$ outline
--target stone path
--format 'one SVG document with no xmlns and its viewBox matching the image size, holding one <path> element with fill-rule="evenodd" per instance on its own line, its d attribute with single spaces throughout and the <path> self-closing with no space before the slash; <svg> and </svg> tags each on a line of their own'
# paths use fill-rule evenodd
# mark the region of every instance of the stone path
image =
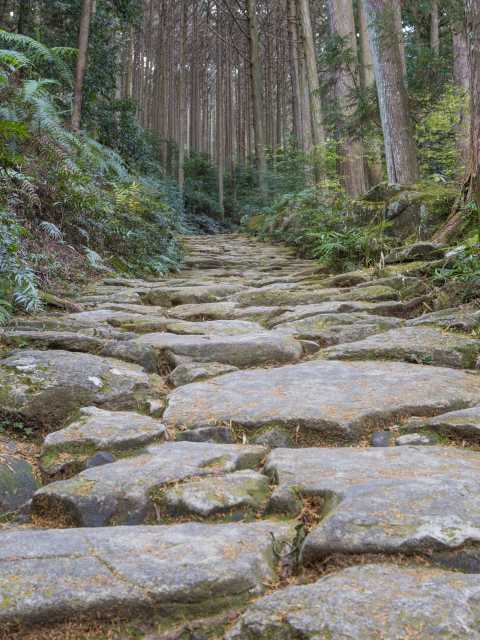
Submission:
<svg viewBox="0 0 480 640">
<path fill-rule="evenodd" d="M 256 639 L 367 640 L 480 639 L 480 310 L 474 305 L 432 312 L 424 275 L 434 270 L 445 249 L 423 243 L 387 257 L 383 271 L 372 268 L 333 276 L 323 272 L 315 263 L 294 258 L 287 248 L 266 246 L 241 236 L 189 237 L 185 270 L 160 281 L 108 277 L 78 298 L 82 311 L 17 319 L 0 337 L 0 638 L 195 640 L 251 640 Z"/>
</svg>

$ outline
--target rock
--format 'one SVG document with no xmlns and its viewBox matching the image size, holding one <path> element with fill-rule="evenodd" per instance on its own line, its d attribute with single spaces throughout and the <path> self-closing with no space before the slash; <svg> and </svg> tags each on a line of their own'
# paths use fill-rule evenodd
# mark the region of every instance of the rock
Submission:
<svg viewBox="0 0 480 640">
<path fill-rule="evenodd" d="M 234 444 L 236 441 L 235 435 L 230 427 L 207 427 L 203 428 L 176 432 L 176 441 L 199 442 L 214 442 L 222 444 Z M 256 444 L 263 444 L 261 443 L 253 443 Z"/>
<path fill-rule="evenodd" d="M 417 242 L 417 243 L 392 251 L 385 259 L 385 264 L 390 264 L 415 261 L 420 260 L 436 260 L 444 257 L 446 252 L 446 246 L 430 242 Z"/>
<path fill-rule="evenodd" d="M 166 364 L 168 352 L 178 356 L 185 356 L 202 363 L 213 362 L 230 365 L 241 368 L 271 363 L 284 363 L 299 360 L 303 352 L 301 345 L 289 336 L 282 336 L 272 332 L 263 333 L 231 336 L 201 335 L 178 335 L 166 333 L 146 334 L 133 340 L 110 345 L 108 349 L 104 349 L 102 353 L 129 361 L 138 362 L 150 370 L 155 370 L 162 364 Z M 156 361 L 155 369 L 152 363 Z"/>
<path fill-rule="evenodd" d="M 226 640 L 254 640 L 261 637 L 270 640 L 284 640 L 296 638 L 309 638 L 317 640 L 368 640 L 373 639 L 404 640 L 408 638 L 426 640 L 467 638 L 476 640 L 480 638 L 477 622 L 479 613 L 480 575 L 466 575 L 425 567 L 399 567 L 392 564 L 371 564 L 344 569 L 306 586 L 292 586 L 260 599 L 249 607 L 231 631 L 227 633 Z"/>
<path fill-rule="evenodd" d="M 137 408 L 150 388 L 150 379 L 142 368 L 116 360 L 88 354 L 62 351 L 19 350 L 14 352 L 11 356 L 0 361 L 0 403 L 3 415 L 16 416 L 27 424 L 53 431 L 59 428 L 72 412 L 86 405 L 93 405 L 108 409 L 130 409 Z"/>
<path fill-rule="evenodd" d="M 158 614 L 163 625 L 182 619 L 193 620 L 246 604 L 251 598 L 265 592 L 265 585 L 276 579 L 271 531 L 279 541 L 289 539 L 290 533 L 288 526 L 273 522 L 259 522 L 248 524 L 206 524 L 192 523 L 166 526 L 130 527 L 66 530 L 20 530 L 3 533 L 0 553 L 0 625 L 6 633 L 8 624 L 20 624 L 21 628 L 31 631 L 32 625 L 85 619 L 95 620 L 120 616 L 124 619 L 134 618 L 140 612 L 149 617 Z"/>
<path fill-rule="evenodd" d="M 182 442 L 168 443 L 148 447 L 143 454 L 119 460 L 106 466 L 86 470 L 71 479 L 52 483 L 36 492 L 32 504 L 33 512 L 53 520 L 66 521 L 75 526 L 104 526 L 108 524 L 141 524 L 151 514 L 153 505 L 151 494 L 168 484 L 192 477 L 223 473 L 255 467 L 265 455 L 264 447 Z"/>
<path fill-rule="evenodd" d="M 276 427 L 272 427 L 259 431 L 261 432 L 256 433 L 252 439 L 253 444 L 263 445 L 272 448 L 288 447 L 292 446 L 293 441 L 292 434 L 288 432 L 288 430 Z"/>
<path fill-rule="evenodd" d="M 120 455 L 140 449 L 146 445 L 165 439 L 165 428 L 162 423 L 149 417 L 136 413 L 119 411 L 115 412 L 107 411 L 93 407 L 80 408 L 80 416 L 65 428 L 50 434 L 46 437 L 42 451 L 40 462 L 42 472 L 48 475 L 54 475 L 59 473 L 68 474 L 80 471 L 87 466 L 88 461 L 92 455 L 98 452 Z"/>
<path fill-rule="evenodd" d="M 19 510 L 23 505 L 29 501 L 38 488 L 38 484 L 34 476 L 33 469 L 31 465 L 25 460 L 13 454 L 5 454 L 0 451 L 0 520 L 6 514 Z"/>
<path fill-rule="evenodd" d="M 231 335 L 256 334 L 266 331 L 259 323 L 242 320 L 215 320 L 202 322 L 200 321 L 195 322 L 177 321 L 169 320 L 166 324 L 165 331 L 176 334 L 183 335 L 215 335 L 219 336 L 223 335 L 227 336 Z"/>
<path fill-rule="evenodd" d="M 235 319 L 235 311 L 238 305 L 233 302 L 220 302 L 216 303 L 205 303 L 180 305 L 168 310 L 167 315 L 173 318 L 191 321 L 226 320 Z"/>
<path fill-rule="evenodd" d="M 386 431 L 377 432 L 373 433 L 370 439 L 370 443 L 372 447 L 389 447 L 393 445 L 394 441 L 392 432 Z"/>
<path fill-rule="evenodd" d="M 90 353 L 97 353 L 105 344 L 105 340 L 95 336 L 91 336 L 78 333 L 54 331 L 5 331 L 0 337 L 0 341 L 7 346 L 12 347 L 22 347 L 26 346 L 35 348 L 46 349 L 60 349 Z"/>
<path fill-rule="evenodd" d="M 172 517 L 183 516 L 195 516 L 204 518 L 221 515 L 232 516 L 249 512 L 253 514 L 266 503 L 270 492 L 268 477 L 252 470 L 245 470 L 232 473 L 225 476 L 189 481 L 166 490 L 164 494 L 158 500 L 160 519 L 164 513 Z"/>
<path fill-rule="evenodd" d="M 284 334 L 296 336 L 297 339 L 316 340 L 324 347 L 346 342 L 352 342 L 401 325 L 402 321 L 397 318 L 391 318 L 361 313 L 340 313 L 338 314 L 321 314 L 294 321 L 276 325 L 273 330 Z"/>
<path fill-rule="evenodd" d="M 176 387 L 191 383 L 200 380 L 211 378 L 238 370 L 238 368 L 230 365 L 213 362 L 211 363 L 195 363 L 184 363 L 175 368 L 169 375 L 169 381 Z"/>
<path fill-rule="evenodd" d="M 473 369 L 480 352 L 480 341 L 472 338 L 427 327 L 403 327 L 372 336 L 360 341 L 336 346 L 324 350 L 320 357 L 336 360 L 351 359 L 378 359 L 401 360 L 439 366 Z"/>
<path fill-rule="evenodd" d="M 180 426 L 193 429 L 224 424 L 234 424 L 250 430 L 272 426 L 290 429 L 311 430 L 322 442 L 327 437 L 339 442 L 357 441 L 376 426 L 392 424 L 398 416 L 424 415 L 477 405 L 480 389 L 480 376 L 457 370 L 389 362 L 341 362 L 319 360 L 265 370 L 260 369 L 229 374 L 207 381 L 183 386 L 170 393 L 163 421 L 170 427 Z"/>
<path fill-rule="evenodd" d="M 320 522 L 307 536 L 302 549 L 302 557 L 306 563 L 315 562 L 332 554 L 393 553 L 427 553 L 432 550 L 458 549 L 461 545 L 480 542 L 480 497 L 478 493 L 478 475 L 480 471 L 480 453 L 467 450 L 444 447 L 411 447 L 402 446 L 364 449 L 343 448 L 335 449 L 276 449 L 268 457 L 265 471 L 278 480 L 278 486 L 271 498 L 270 509 L 294 514 L 303 508 L 298 496 L 316 497 L 319 502 Z"/>
<path fill-rule="evenodd" d="M 107 323 L 114 324 L 117 326 L 130 322 L 141 321 L 142 319 L 141 315 L 137 313 L 108 309 L 99 308 L 92 310 L 69 314 L 64 317 L 64 321 L 72 323 L 75 325 L 91 326 L 95 326 L 101 323 Z"/>
<path fill-rule="evenodd" d="M 245 287 L 241 285 L 223 284 L 214 285 L 179 287 L 162 287 L 150 289 L 142 294 L 142 301 L 154 305 L 159 305 L 163 307 L 174 307 L 179 305 L 217 302 L 228 296 L 236 293 Z"/>
<path fill-rule="evenodd" d="M 438 444 L 438 438 L 432 435 L 428 435 L 420 433 L 410 433 L 396 438 L 395 443 L 398 446 L 408 446 L 412 445 L 419 446 L 426 446 Z"/>
<path fill-rule="evenodd" d="M 105 465 L 105 464 L 109 464 L 115 461 L 115 459 L 111 453 L 102 451 L 97 453 L 93 456 L 86 460 L 85 467 L 87 469 Z"/>
<path fill-rule="evenodd" d="M 480 439 L 480 405 L 467 409 L 445 413 L 439 416 L 424 421 L 425 428 L 436 433 L 475 442 Z"/>
<path fill-rule="evenodd" d="M 409 320 L 406 324 L 413 327 L 427 325 L 434 325 L 448 329 L 462 331 L 466 333 L 472 332 L 480 327 L 480 309 L 472 305 L 464 305 L 463 307 L 448 309 L 425 314 L 419 317 Z"/>
</svg>

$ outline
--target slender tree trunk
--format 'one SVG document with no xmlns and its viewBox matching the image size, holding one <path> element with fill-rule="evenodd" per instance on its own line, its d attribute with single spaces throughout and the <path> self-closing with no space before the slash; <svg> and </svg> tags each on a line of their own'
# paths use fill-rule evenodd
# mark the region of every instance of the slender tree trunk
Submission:
<svg viewBox="0 0 480 640">
<path fill-rule="evenodd" d="M 298 32 L 297 18 L 295 0 L 287 0 L 288 4 L 288 26 L 289 40 L 290 62 L 290 74 L 292 89 L 292 110 L 293 132 L 296 143 L 301 148 L 303 148 L 304 140 L 304 136 L 303 117 L 301 105 L 302 101 L 301 90 L 299 64 L 299 55 Z"/>
<path fill-rule="evenodd" d="M 431 48 L 435 55 L 439 56 L 440 50 L 440 23 L 439 8 L 439 4 L 438 0 L 431 0 L 431 27 L 430 38 Z"/>
<path fill-rule="evenodd" d="M 469 34 L 468 43 L 468 48 L 470 68 L 470 110 L 471 116 L 470 135 L 469 173 L 466 183 L 466 197 L 468 201 L 473 202 L 480 208 L 480 0 L 465 0 L 466 19 L 467 23 L 466 33 Z"/>
<path fill-rule="evenodd" d="M 403 78 L 402 61 L 397 37 L 398 29 L 388 0 L 363 0 L 368 21 L 369 36 L 373 57 L 384 139 L 388 178 L 391 183 L 406 184 L 415 182 L 419 176 L 415 144 L 412 131 L 407 92 Z"/>
<path fill-rule="evenodd" d="M 403 75 L 403 77 L 406 85 L 407 83 L 407 69 L 406 52 L 403 31 L 402 8 L 401 0 L 393 0 L 393 3 L 388 2 L 384 3 L 387 8 L 393 10 L 395 26 L 395 31 L 392 42 L 398 42 Z"/>
<path fill-rule="evenodd" d="M 309 0 L 297 0 L 297 9 L 300 20 L 302 32 L 305 56 L 306 67 L 312 124 L 312 139 L 314 146 L 322 145 L 325 141 L 325 135 L 323 125 L 323 118 L 320 94 L 320 86 L 317 62 L 311 18 Z"/>
<path fill-rule="evenodd" d="M 246 6 L 248 19 L 249 35 L 249 49 L 253 119 L 255 146 L 255 152 L 258 175 L 258 182 L 261 193 L 266 195 L 266 166 L 265 143 L 265 136 L 263 118 L 264 109 L 263 107 L 262 82 L 260 56 L 259 51 L 259 37 L 256 12 L 256 0 L 247 0 Z"/>
<path fill-rule="evenodd" d="M 88 48 L 90 27 L 93 5 L 93 0 L 82 0 L 82 9 L 80 21 L 80 26 L 78 44 L 78 56 L 76 68 L 74 102 L 71 123 L 71 127 L 74 132 L 80 131 L 82 108 L 83 90 L 84 80 L 87 64 Z"/>
<path fill-rule="evenodd" d="M 179 81 L 179 108 L 178 141 L 178 184 L 181 191 L 183 192 L 185 184 L 185 152 L 187 125 L 186 83 L 187 67 L 186 63 L 187 27 L 187 0 L 182 0 L 180 8 L 180 49 L 179 60 L 180 64 Z"/>
<path fill-rule="evenodd" d="M 470 82 L 470 67 L 468 51 L 468 44 L 467 35 L 464 23 L 459 23 L 454 25 L 453 32 L 453 50 L 454 80 L 462 99 L 462 104 L 456 138 L 460 165 L 458 173 L 458 177 L 463 179 L 468 159 L 470 143 L 470 111 L 468 101 Z"/>
<path fill-rule="evenodd" d="M 357 40 L 352 0 L 329 0 L 329 11 L 332 33 L 336 34 L 351 54 L 351 58 L 355 61 L 352 67 L 343 64 L 336 70 L 335 96 L 340 110 L 340 132 L 341 138 L 339 146 L 340 160 L 340 168 L 346 190 L 349 195 L 354 197 L 365 193 L 367 189 L 367 178 L 365 170 L 365 154 L 362 141 L 349 132 L 348 124 L 344 121 L 352 116 L 356 108 L 354 94 L 359 78 L 357 64 Z"/>
</svg>

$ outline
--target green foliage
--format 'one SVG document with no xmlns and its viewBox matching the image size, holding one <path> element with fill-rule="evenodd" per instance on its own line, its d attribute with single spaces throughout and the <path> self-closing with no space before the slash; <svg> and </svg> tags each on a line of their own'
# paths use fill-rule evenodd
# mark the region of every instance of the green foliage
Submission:
<svg viewBox="0 0 480 640">
<path fill-rule="evenodd" d="M 247 228 L 263 239 L 272 239 L 285 242 L 296 247 L 301 255 L 314 258 L 333 270 L 347 270 L 356 268 L 360 265 L 369 266 L 376 263 L 392 244 L 392 240 L 385 233 L 387 226 L 382 215 L 368 224 L 362 224 L 353 212 L 353 204 L 347 197 L 336 181 L 326 181 L 320 186 L 310 188 L 295 194 L 286 194 L 275 201 L 271 208 L 244 221 Z"/>
<path fill-rule="evenodd" d="M 437 285 L 442 286 L 447 284 L 452 285 L 457 285 L 461 292 L 461 298 L 463 302 L 468 302 L 477 298 L 480 290 L 480 240 L 478 237 L 476 242 L 472 241 L 464 247 L 460 249 L 454 257 L 449 259 L 444 266 L 436 270 L 432 281 Z"/>
</svg>

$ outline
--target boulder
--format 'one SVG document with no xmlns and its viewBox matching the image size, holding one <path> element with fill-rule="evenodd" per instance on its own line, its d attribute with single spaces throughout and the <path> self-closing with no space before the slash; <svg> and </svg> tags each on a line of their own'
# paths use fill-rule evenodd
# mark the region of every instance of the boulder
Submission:
<svg viewBox="0 0 480 640">
<path fill-rule="evenodd" d="M 430 415 L 477 404 L 480 390 L 480 376 L 458 370 L 391 362 L 352 362 L 319 360 L 271 369 L 258 369 L 227 374 L 209 381 L 199 382 L 181 387 L 170 394 L 163 420 L 170 427 L 180 426 L 191 429 L 228 424 L 235 424 L 250 430 L 274 426 L 298 430 L 300 435 L 305 431 L 311 431 L 322 443 L 327 437 L 336 442 L 357 441 L 374 428 L 394 423 L 398 417 L 407 417 L 413 415 Z"/>
<path fill-rule="evenodd" d="M 47 475 L 54 475 L 60 473 L 70 475 L 83 469 L 94 454 L 98 452 L 109 452 L 121 457 L 127 453 L 140 449 L 146 445 L 165 439 L 165 427 L 161 422 L 150 417 L 132 412 L 118 411 L 114 412 L 92 407 L 80 408 L 80 415 L 65 428 L 50 434 L 45 438 L 40 460 L 40 465 L 43 473 Z"/>
<path fill-rule="evenodd" d="M 160 491 L 168 484 L 189 478 L 230 472 L 243 469 L 256 467 L 267 451 L 263 447 L 182 442 L 166 443 L 162 445 L 147 447 L 144 453 L 130 458 L 121 459 L 111 464 L 83 471 L 72 479 L 52 483 L 37 491 L 32 502 L 32 511 L 54 522 L 58 521 L 77 526 L 104 526 L 108 524 L 124 524 L 133 525 L 143 523 L 153 512 L 152 493 Z"/>
<path fill-rule="evenodd" d="M 226 634 L 226 640 L 255 640 L 259 638 L 282 640 L 297 638 L 327 640 L 414 640 L 461 639 L 479 640 L 480 636 L 477 620 L 480 613 L 480 576 L 460 574 L 427 567 L 400 567 L 393 564 L 371 564 L 344 569 L 306 586 L 292 586 L 260 599 L 249 607 L 231 631 Z"/>
<path fill-rule="evenodd" d="M 35 478 L 32 466 L 25 460 L 14 454 L 5 454 L 0 451 L 0 522 L 5 515 L 18 510 L 29 501 L 38 488 L 38 483 Z"/>
<path fill-rule="evenodd" d="M 151 387 L 149 377 L 141 367 L 116 360 L 83 353 L 76 353 L 59 350 L 51 351 L 43 351 L 26 349 L 13 352 L 11 356 L 0 361 L 0 414 L 8 416 L 16 416 L 26 424 L 52 431 L 58 429 L 71 413 L 83 406 L 93 405 L 108 409 L 129 409 L 138 408 Z"/>
<path fill-rule="evenodd" d="M 184 516 L 207 518 L 222 515 L 226 515 L 230 517 L 241 516 L 249 512 L 254 516 L 256 511 L 265 505 L 270 493 L 270 482 L 268 477 L 252 470 L 245 470 L 232 473 L 222 477 L 210 477 L 185 482 L 165 491 L 157 500 L 160 518 L 165 514 L 171 517 Z"/>
<path fill-rule="evenodd" d="M 426 447 L 399 446 L 367 449 L 344 448 L 276 449 L 267 458 L 266 472 L 278 480 L 278 486 L 271 498 L 270 509 L 295 514 L 302 509 L 301 497 L 317 498 L 320 523 L 308 533 L 302 549 L 303 560 L 307 563 L 319 561 L 331 554 L 398 553 L 411 554 L 441 550 L 454 550 L 470 543 L 480 543 L 480 498 L 477 487 L 480 468 L 480 453 L 463 449 L 430 446 Z"/>
<path fill-rule="evenodd" d="M 334 346 L 323 351 L 320 356 L 334 360 L 345 359 L 354 360 L 378 359 L 401 360 L 439 366 L 472 369 L 476 368 L 476 361 L 480 354 L 480 340 L 475 339 L 455 333 L 448 333 L 439 329 L 427 327 L 403 327 L 368 337 L 360 341 Z"/>
<path fill-rule="evenodd" d="M 447 248 L 443 245 L 431 242 L 423 241 L 425 242 L 418 242 L 395 250 L 386 256 L 385 260 L 385 264 L 391 264 L 407 262 L 431 260 L 437 260 L 442 258 L 446 255 Z"/>
<path fill-rule="evenodd" d="M 141 614 L 149 618 L 156 615 L 163 626 L 178 620 L 201 618 L 246 604 L 251 598 L 265 593 L 266 585 L 276 579 L 275 566 L 276 561 L 272 548 L 272 532 L 278 541 L 289 540 L 291 533 L 286 525 L 273 522 L 260 522 L 248 524 L 208 524 L 190 523 L 167 526 L 129 527 L 65 530 L 20 530 L 3 532 L 0 549 L 0 625 L 5 634 L 9 627 L 31 631 L 36 624 L 116 618 L 131 619 Z"/>
<path fill-rule="evenodd" d="M 425 314 L 407 321 L 407 326 L 418 327 L 416 326 L 432 325 L 442 327 L 448 330 L 455 330 L 469 333 L 480 328 L 480 309 L 472 305 L 465 305 L 457 308 L 445 309 Z"/>
</svg>

